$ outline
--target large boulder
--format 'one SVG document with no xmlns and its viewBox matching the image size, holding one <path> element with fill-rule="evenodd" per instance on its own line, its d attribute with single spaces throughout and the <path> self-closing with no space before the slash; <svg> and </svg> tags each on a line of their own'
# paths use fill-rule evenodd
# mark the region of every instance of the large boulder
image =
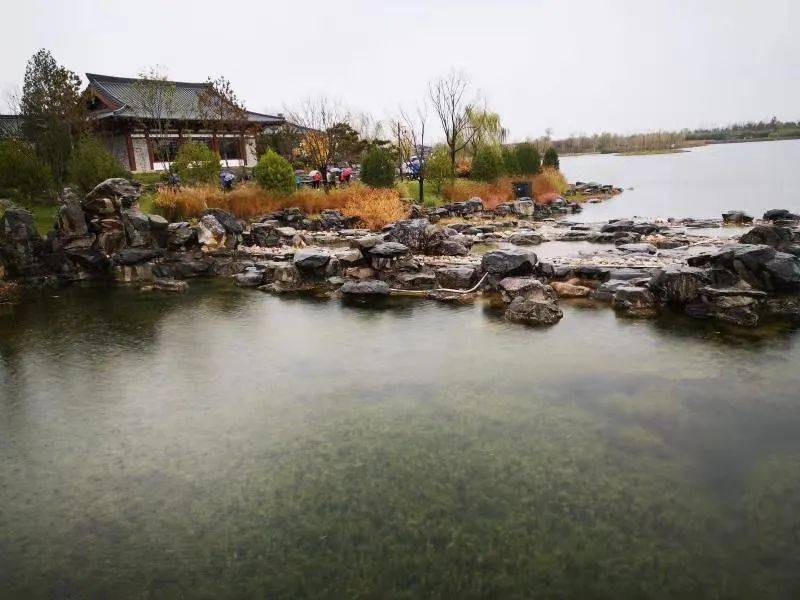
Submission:
<svg viewBox="0 0 800 600">
<path fill-rule="evenodd" d="M 390 289 L 387 283 L 382 281 L 374 280 L 347 281 L 340 289 L 341 293 L 347 297 L 384 297 L 390 295 Z"/>
<path fill-rule="evenodd" d="M 42 248 L 42 239 L 36 228 L 34 218 L 30 212 L 21 208 L 12 207 L 5 210 L 0 221 L 0 258 L 5 265 L 7 273 L 12 277 L 37 275 L 41 267 L 37 261 Z"/>
<path fill-rule="evenodd" d="M 709 266 L 719 269 L 725 269 L 734 273 L 753 287 L 767 291 L 792 291 L 800 289 L 800 258 L 791 254 L 778 252 L 769 245 L 731 244 L 722 247 L 716 252 L 694 256 L 687 259 L 688 263 L 693 266 Z"/>
<path fill-rule="evenodd" d="M 109 200 L 114 208 L 118 211 L 124 209 L 131 208 L 135 202 L 137 202 L 140 196 L 139 184 L 123 178 L 110 178 L 100 183 L 87 194 L 84 203 L 84 209 L 93 214 L 110 214 L 105 212 L 99 212 L 94 208 L 108 208 L 109 204 L 103 200 Z"/>
<path fill-rule="evenodd" d="M 641 286 L 622 286 L 616 290 L 613 302 L 613 307 L 623 316 L 635 318 L 651 318 L 658 315 L 658 302 L 654 294 L 649 288 Z"/>
<path fill-rule="evenodd" d="M 212 214 L 206 214 L 200 218 L 197 231 L 198 241 L 206 251 L 213 251 L 225 247 L 226 241 L 226 230 Z"/>
<path fill-rule="evenodd" d="M 192 227 L 188 222 L 177 222 L 168 224 L 168 229 L 167 244 L 170 249 L 177 249 L 186 248 L 196 243 L 197 239 L 197 230 Z"/>
<path fill-rule="evenodd" d="M 501 280 L 498 285 L 503 301 L 509 303 L 518 297 L 534 297 L 542 301 L 556 301 L 557 295 L 551 287 L 532 277 L 508 277 Z"/>
<path fill-rule="evenodd" d="M 78 201 L 71 199 L 63 203 L 59 208 L 57 219 L 57 227 L 60 234 L 66 237 L 79 237 L 88 235 L 88 228 L 85 214 Z"/>
<path fill-rule="evenodd" d="M 417 219 L 400 220 L 394 223 L 391 229 L 386 236 L 386 240 L 399 243 L 407 247 L 413 253 L 420 254 L 428 252 L 429 246 L 438 244 L 441 240 L 441 236 L 435 240 L 436 244 L 432 244 L 432 239 L 437 231 L 437 227 L 431 224 L 428 219 L 421 218 Z"/>
<path fill-rule="evenodd" d="M 467 265 L 454 266 L 442 267 L 436 270 L 435 274 L 438 285 L 443 288 L 450 289 L 470 289 L 475 282 L 477 273 L 474 267 Z"/>
<path fill-rule="evenodd" d="M 756 290 L 747 290 L 739 288 L 716 288 L 708 286 L 701 289 L 699 293 L 699 297 L 697 302 L 687 305 L 685 311 L 690 316 L 704 318 L 713 318 L 725 322 L 744 327 L 755 327 L 759 322 L 761 302 L 766 298 L 766 293 Z"/>
<path fill-rule="evenodd" d="M 141 212 L 137 209 L 126 209 L 122 211 L 122 222 L 127 240 L 128 245 L 135 247 L 151 247 L 155 245 L 155 240 L 151 233 L 151 222 L 147 214 Z"/>
<path fill-rule="evenodd" d="M 795 214 L 786 209 L 772 209 L 765 212 L 763 216 L 763 220 L 768 221 L 795 221 L 800 220 L 800 215 Z"/>
<path fill-rule="evenodd" d="M 118 265 L 127 266 L 151 260 L 163 255 L 163 251 L 155 248 L 141 248 L 132 247 L 125 248 L 116 253 L 112 258 L 113 262 Z"/>
<path fill-rule="evenodd" d="M 697 267 L 681 265 L 669 265 L 657 270 L 650 281 L 650 287 L 658 293 L 665 301 L 675 304 L 682 305 L 694 301 L 698 298 L 700 289 L 710 284 L 710 279 L 704 270 Z"/>
<path fill-rule="evenodd" d="M 93 221 L 93 223 L 99 230 L 97 234 L 97 242 L 95 246 L 107 255 L 111 255 L 116 253 L 126 247 L 127 243 L 123 222 L 118 218 L 114 216 Z M 67 248 L 71 245 L 67 243 Z"/>
<path fill-rule="evenodd" d="M 510 243 L 517 245 L 535 245 L 540 244 L 545 240 L 542 236 L 530 230 L 523 230 L 509 236 L 507 240 Z"/>
<path fill-rule="evenodd" d="M 250 239 L 253 244 L 260 247 L 276 247 L 281 245 L 282 241 L 282 237 L 273 224 L 260 222 L 261 223 L 252 223 L 250 229 Z"/>
<path fill-rule="evenodd" d="M 211 215 L 222 225 L 227 233 L 235 235 L 241 235 L 244 230 L 242 223 L 232 214 L 222 209 L 216 208 L 209 208 L 203 211 L 202 216 Z"/>
<path fill-rule="evenodd" d="M 522 296 L 517 296 L 508 307 L 505 313 L 505 317 L 509 320 L 536 326 L 555 324 L 564 316 L 556 302 L 537 299 L 535 296 L 528 297 Z"/>
<path fill-rule="evenodd" d="M 793 233 L 790 228 L 773 225 L 757 225 L 739 238 L 740 243 L 747 244 L 766 245 L 779 250 L 783 250 L 788 248 L 794 244 Z"/>
<path fill-rule="evenodd" d="M 324 250 L 317 248 L 305 248 L 294 253 L 293 262 L 301 271 L 312 271 L 323 268 L 328 264 L 332 257 L 330 253 Z"/>
<path fill-rule="evenodd" d="M 491 251 L 483 255 L 481 263 L 481 268 L 485 271 L 498 278 L 516 275 L 528 275 L 533 273 L 537 262 L 537 257 L 535 253 L 529 250 L 516 247 Z"/>
<path fill-rule="evenodd" d="M 742 224 L 749 223 L 753 221 L 753 217 L 749 215 L 743 211 L 737 210 L 732 210 L 723 213 L 722 216 L 723 222 L 731 224 Z"/>
</svg>

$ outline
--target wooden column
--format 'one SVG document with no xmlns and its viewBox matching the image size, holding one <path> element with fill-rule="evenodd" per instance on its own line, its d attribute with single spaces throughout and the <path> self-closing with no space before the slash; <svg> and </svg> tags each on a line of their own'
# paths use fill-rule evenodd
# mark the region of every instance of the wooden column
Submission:
<svg viewBox="0 0 800 600">
<path fill-rule="evenodd" d="M 126 139 L 126 143 L 129 167 L 132 172 L 137 170 L 135 157 L 132 139 L 130 130 L 128 130 L 125 135 Z"/>
</svg>

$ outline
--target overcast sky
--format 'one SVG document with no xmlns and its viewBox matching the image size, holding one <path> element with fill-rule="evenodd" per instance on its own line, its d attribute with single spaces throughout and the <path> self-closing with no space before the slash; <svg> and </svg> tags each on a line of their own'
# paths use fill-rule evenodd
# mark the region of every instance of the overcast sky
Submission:
<svg viewBox="0 0 800 600">
<path fill-rule="evenodd" d="M 164 65 L 173 79 L 197 82 L 224 73 L 250 110 L 275 112 L 303 97 L 323 93 L 382 119 L 394 114 L 400 104 L 410 107 L 425 96 L 428 80 L 455 67 L 464 70 L 493 110 L 499 112 L 513 140 L 539 136 L 549 127 L 555 137 L 606 131 L 622 133 L 714 125 L 760 118 L 800 119 L 800 35 L 795 35 L 800 16 L 800 0 L 339 0 L 251 1 L 164 0 L 27 0 L 4 5 L 0 53 L 0 90 L 21 85 L 26 60 L 41 46 L 51 50 L 59 62 L 76 71 L 133 77 L 148 65 Z"/>
</svg>

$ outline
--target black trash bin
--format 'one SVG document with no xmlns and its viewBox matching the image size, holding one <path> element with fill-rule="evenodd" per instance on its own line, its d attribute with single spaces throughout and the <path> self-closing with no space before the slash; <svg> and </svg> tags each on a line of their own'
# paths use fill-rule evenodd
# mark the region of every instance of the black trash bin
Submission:
<svg viewBox="0 0 800 600">
<path fill-rule="evenodd" d="M 526 198 L 532 198 L 532 193 L 531 182 L 513 182 L 513 186 L 515 199 Z"/>
</svg>

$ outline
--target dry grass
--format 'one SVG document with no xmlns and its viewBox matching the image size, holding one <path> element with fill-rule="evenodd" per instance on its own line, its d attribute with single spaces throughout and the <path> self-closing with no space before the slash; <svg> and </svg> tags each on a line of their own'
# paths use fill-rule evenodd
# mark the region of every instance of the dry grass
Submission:
<svg viewBox="0 0 800 600">
<path fill-rule="evenodd" d="M 258 217 L 267 213 L 289 207 L 298 207 L 308 214 L 317 214 L 326 209 L 339 210 L 349 216 L 359 216 L 368 227 L 379 228 L 404 216 L 407 210 L 395 190 L 374 189 L 354 182 L 350 187 L 335 189 L 327 194 L 321 190 L 303 189 L 289 195 L 281 195 L 270 193 L 254 185 L 242 185 L 226 193 L 213 186 L 185 187 L 178 191 L 161 190 L 154 202 L 154 207 L 170 221 L 198 218 L 206 208 L 222 208 L 243 219 Z"/>
<path fill-rule="evenodd" d="M 513 201 L 514 196 L 512 183 L 526 181 L 531 183 L 534 198 L 537 202 L 548 204 L 566 192 L 569 186 L 563 174 L 559 171 L 552 169 L 546 169 L 532 178 L 520 177 L 503 177 L 492 183 L 481 182 L 465 179 L 456 179 L 443 187 L 442 195 L 445 200 L 451 202 L 457 202 L 467 200 L 473 197 L 478 197 L 482 199 L 486 208 L 493 209 L 499 204 Z"/>
</svg>

